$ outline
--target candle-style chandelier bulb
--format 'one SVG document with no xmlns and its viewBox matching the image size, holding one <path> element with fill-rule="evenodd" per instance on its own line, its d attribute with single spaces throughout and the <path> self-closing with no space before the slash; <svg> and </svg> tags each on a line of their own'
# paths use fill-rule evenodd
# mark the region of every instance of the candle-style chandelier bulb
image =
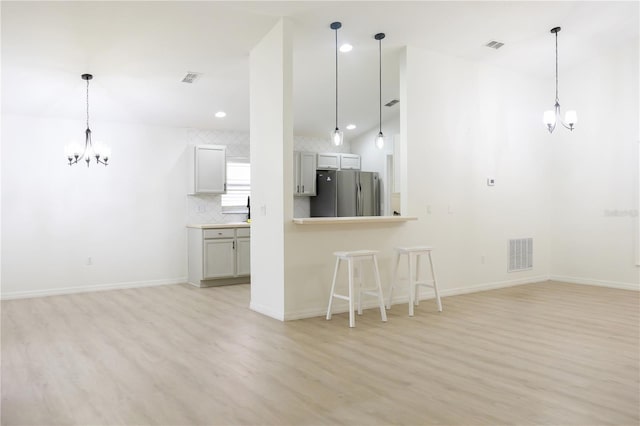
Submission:
<svg viewBox="0 0 640 426">
<path fill-rule="evenodd" d="M 570 110 L 566 112 L 565 119 L 563 122 L 561 115 L 558 91 L 558 33 L 561 29 L 561 27 L 555 27 L 549 31 L 555 35 L 555 69 L 556 93 L 554 109 L 545 111 L 543 115 L 543 122 L 551 134 L 556 126 L 557 122 L 559 122 L 566 128 L 572 131 L 577 121 L 577 114 L 575 110 Z"/>
</svg>

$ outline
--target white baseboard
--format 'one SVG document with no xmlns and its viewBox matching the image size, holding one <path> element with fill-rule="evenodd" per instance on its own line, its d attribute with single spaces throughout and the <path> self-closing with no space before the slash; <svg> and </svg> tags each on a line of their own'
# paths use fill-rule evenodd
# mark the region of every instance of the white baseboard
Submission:
<svg viewBox="0 0 640 426">
<path fill-rule="evenodd" d="M 83 286 L 58 288 L 42 290 L 35 290 L 1 293 L 0 300 L 7 300 L 29 298 L 50 296 L 90 292 L 148 287 L 187 283 L 187 277 L 180 277 L 180 278 L 157 280 L 117 283 Z"/>
<path fill-rule="evenodd" d="M 284 321 L 286 320 L 285 316 L 283 312 L 279 312 L 272 309 L 263 305 L 257 304 L 252 301 L 250 303 L 250 309 L 258 313 L 262 314 L 280 321 Z"/>
<path fill-rule="evenodd" d="M 484 291 L 503 288 L 526 284 L 545 282 L 549 280 L 549 277 L 545 275 L 537 276 L 520 279 L 489 283 L 484 283 L 471 286 L 440 290 L 441 297 L 451 296 Z M 317 317 L 326 315 L 326 308 L 321 309 L 309 309 L 290 312 L 285 313 L 284 318 L 286 321 L 306 318 Z M 365 303 L 363 300 L 363 309 L 377 308 L 377 301 L 373 298 L 369 298 Z M 408 295 L 404 295 L 393 298 L 392 304 L 397 304 L 408 303 Z M 343 313 L 348 312 L 348 308 L 342 304 L 332 310 L 333 314 Z M 421 295 L 420 300 L 429 300 L 435 297 L 433 293 L 425 290 L 427 294 Z"/>
<path fill-rule="evenodd" d="M 591 279 L 579 277 L 573 277 L 557 275 L 553 275 L 548 278 L 554 281 L 558 281 L 576 284 L 588 285 L 605 287 L 621 289 L 630 290 L 640 291 L 640 283 L 635 284 L 622 282 L 610 281 Z"/>
</svg>

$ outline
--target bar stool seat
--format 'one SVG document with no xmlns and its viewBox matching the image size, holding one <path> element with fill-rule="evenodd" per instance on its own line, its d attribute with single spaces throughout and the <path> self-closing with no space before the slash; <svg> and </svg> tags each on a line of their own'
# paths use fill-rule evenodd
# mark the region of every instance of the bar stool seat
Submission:
<svg viewBox="0 0 640 426">
<path fill-rule="evenodd" d="M 414 305 L 419 306 L 419 286 L 425 286 L 434 289 L 438 311 L 442 312 L 442 305 L 438 290 L 432 255 L 432 246 L 414 246 L 410 247 L 395 247 L 396 254 L 394 265 L 393 278 L 386 309 L 390 309 L 392 300 L 393 291 L 399 280 L 399 266 L 400 260 L 403 255 L 407 256 L 409 292 L 409 316 L 414 316 Z M 431 280 L 421 280 L 420 271 L 420 263 L 421 257 L 427 257 L 430 266 Z"/>
<path fill-rule="evenodd" d="M 332 316 L 332 307 L 333 299 L 336 298 L 349 301 L 349 327 L 355 327 L 355 316 L 354 311 L 357 298 L 357 304 L 358 314 L 362 315 L 362 303 L 361 305 L 362 294 L 377 296 L 382 319 L 382 321 L 387 321 L 387 319 L 379 273 L 377 258 L 378 251 L 372 250 L 357 250 L 355 251 L 342 251 L 334 252 L 336 260 L 326 319 L 330 320 Z M 348 295 L 339 294 L 335 292 L 336 285 L 339 268 L 342 261 L 346 261 L 348 268 Z M 375 287 L 371 288 L 363 288 L 362 277 L 363 279 L 363 263 L 366 261 L 371 261 L 375 283 Z M 357 280 L 357 288 L 354 287 Z"/>
</svg>

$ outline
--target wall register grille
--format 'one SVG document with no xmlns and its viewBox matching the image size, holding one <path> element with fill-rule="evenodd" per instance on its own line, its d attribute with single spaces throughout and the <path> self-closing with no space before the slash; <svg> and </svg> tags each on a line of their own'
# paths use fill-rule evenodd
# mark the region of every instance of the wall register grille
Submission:
<svg viewBox="0 0 640 426">
<path fill-rule="evenodd" d="M 508 240 L 508 272 L 514 272 L 532 269 L 533 265 L 533 238 L 522 238 L 520 239 L 512 239 Z"/>
</svg>

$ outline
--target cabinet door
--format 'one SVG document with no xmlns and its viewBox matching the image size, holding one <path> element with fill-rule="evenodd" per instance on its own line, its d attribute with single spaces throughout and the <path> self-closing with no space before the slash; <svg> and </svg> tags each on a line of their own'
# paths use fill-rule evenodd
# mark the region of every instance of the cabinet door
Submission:
<svg viewBox="0 0 640 426">
<path fill-rule="evenodd" d="M 301 152 L 295 150 L 294 155 L 294 170 L 293 191 L 294 195 L 299 195 L 301 188 L 301 179 L 300 175 L 301 163 Z"/>
<path fill-rule="evenodd" d="M 208 239 L 204 241 L 204 279 L 230 277 L 234 277 L 235 267 L 235 239 Z"/>
<path fill-rule="evenodd" d="M 300 160 L 300 195 L 309 196 L 316 196 L 316 153 L 302 152 Z"/>
<path fill-rule="evenodd" d="M 236 254 L 236 276 L 246 276 L 250 275 L 250 237 L 241 237 L 236 240 L 237 241 Z"/>
<path fill-rule="evenodd" d="M 360 170 L 361 167 L 360 156 L 356 154 L 341 154 L 340 159 L 340 166 L 341 170 Z"/>
<path fill-rule="evenodd" d="M 321 170 L 338 170 L 340 167 L 340 154 L 330 153 L 317 153 L 317 168 Z"/>
<path fill-rule="evenodd" d="M 200 145 L 195 147 L 195 193 L 226 193 L 226 149 L 224 146 L 210 145 Z"/>
</svg>

